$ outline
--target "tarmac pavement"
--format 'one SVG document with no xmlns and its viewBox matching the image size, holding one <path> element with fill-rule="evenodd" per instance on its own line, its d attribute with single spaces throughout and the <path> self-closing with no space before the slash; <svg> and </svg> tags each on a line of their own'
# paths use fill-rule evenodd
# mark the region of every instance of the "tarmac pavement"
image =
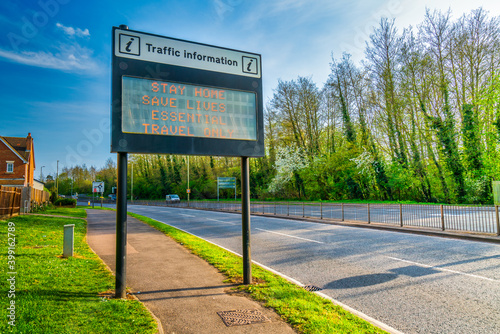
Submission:
<svg viewBox="0 0 500 334">
<path fill-rule="evenodd" d="M 159 231 L 129 216 L 127 220 L 127 250 L 126 285 L 141 302 L 158 318 L 165 333 L 289 333 L 296 332 L 272 310 L 240 294 L 232 293 L 233 284 L 224 283 L 225 276 L 216 269 Z M 89 245 L 110 268 L 115 272 L 116 220 L 115 211 L 93 210 L 88 209 L 87 214 L 87 222 L 88 226 L 87 239 Z M 234 310 L 259 310 L 268 320 L 264 322 L 244 325 L 226 326 L 217 312 L 233 311 Z"/>
</svg>

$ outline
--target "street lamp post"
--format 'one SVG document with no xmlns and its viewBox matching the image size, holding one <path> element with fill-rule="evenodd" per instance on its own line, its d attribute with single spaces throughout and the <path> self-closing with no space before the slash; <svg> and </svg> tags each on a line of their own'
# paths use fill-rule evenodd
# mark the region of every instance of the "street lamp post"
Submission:
<svg viewBox="0 0 500 334">
<path fill-rule="evenodd" d="M 43 168 L 46 166 L 41 166 L 40 173 L 40 182 L 44 183 L 43 182 Z"/>
<path fill-rule="evenodd" d="M 60 197 L 59 196 L 58 185 L 58 168 L 59 160 L 57 160 L 57 164 L 56 179 L 56 198 Z"/>
</svg>

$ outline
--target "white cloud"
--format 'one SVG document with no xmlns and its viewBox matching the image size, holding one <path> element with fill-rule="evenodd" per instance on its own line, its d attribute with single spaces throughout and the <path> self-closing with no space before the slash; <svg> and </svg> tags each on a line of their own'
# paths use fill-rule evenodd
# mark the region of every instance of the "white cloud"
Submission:
<svg viewBox="0 0 500 334">
<path fill-rule="evenodd" d="M 35 43 L 30 50 L 17 51 L 0 48 L 0 60 L 5 60 L 21 64 L 38 67 L 65 71 L 68 72 L 82 72 L 92 75 L 98 72 L 100 67 L 97 62 L 93 58 L 93 50 L 83 46 L 76 41 L 74 37 L 83 37 L 88 41 L 90 34 L 88 29 L 83 29 L 64 26 L 62 23 L 56 23 L 56 27 L 64 32 L 64 37 L 54 38 L 47 37 L 53 42 L 37 47 L 39 43 Z"/>
<path fill-rule="evenodd" d="M 57 49 L 57 53 L 46 52 L 42 51 L 29 51 L 17 52 L 4 50 L 0 49 L 0 57 L 13 62 L 27 65 L 73 72 L 75 71 L 79 72 L 84 71 L 91 74 L 97 72 L 99 67 L 97 63 L 91 59 L 92 51 L 78 45 L 68 45 L 64 44 Z"/>
<path fill-rule="evenodd" d="M 56 23 L 56 26 L 61 29 L 63 30 L 63 32 L 69 36 L 74 37 L 72 36 L 83 37 L 89 37 L 90 35 L 89 30 L 86 28 L 83 30 L 79 28 L 67 27 L 60 23 Z"/>
</svg>

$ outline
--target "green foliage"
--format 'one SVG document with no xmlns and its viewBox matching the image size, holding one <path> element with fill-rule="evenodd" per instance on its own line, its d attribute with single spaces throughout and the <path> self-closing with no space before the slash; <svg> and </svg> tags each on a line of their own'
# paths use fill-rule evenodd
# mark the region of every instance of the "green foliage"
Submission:
<svg viewBox="0 0 500 334">
<path fill-rule="evenodd" d="M 77 201 L 76 199 L 68 198 L 58 198 L 54 203 L 55 206 L 76 206 Z"/>
<path fill-rule="evenodd" d="M 439 140 L 440 147 L 441 151 L 444 156 L 446 164 L 451 172 L 456 183 L 457 195 L 457 200 L 459 203 L 463 202 L 465 197 L 464 168 L 460 156 L 458 148 L 457 137 L 455 130 L 455 120 L 449 102 L 449 93 L 446 84 L 442 84 L 441 91 L 444 102 L 442 108 L 445 117 L 443 121 L 439 116 L 430 116 L 426 111 L 422 102 L 421 105 L 422 110 L 427 118 L 431 123 L 432 128 L 436 130 L 436 134 Z"/>
<path fill-rule="evenodd" d="M 483 169 L 482 156 L 482 147 L 479 136 L 480 132 L 478 124 L 477 114 L 474 110 L 473 106 L 469 104 L 465 104 L 462 108 L 463 119 L 462 126 L 464 152 L 469 170 L 476 176 L 480 175 Z"/>
<path fill-rule="evenodd" d="M 55 203 L 58 198 L 58 195 L 55 191 L 51 193 L 50 197 L 50 201 L 51 203 Z"/>
</svg>

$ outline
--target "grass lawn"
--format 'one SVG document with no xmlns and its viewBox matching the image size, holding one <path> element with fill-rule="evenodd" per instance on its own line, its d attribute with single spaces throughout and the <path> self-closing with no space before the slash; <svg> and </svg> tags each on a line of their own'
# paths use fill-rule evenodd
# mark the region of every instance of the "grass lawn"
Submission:
<svg viewBox="0 0 500 334">
<path fill-rule="evenodd" d="M 118 300 L 106 298 L 114 289 L 114 277 L 107 269 L 100 259 L 93 253 L 85 242 L 86 222 L 82 219 L 70 219 L 27 215 L 12 218 L 7 221 L 0 221 L 0 320 L 0 333 L 156 333 L 156 323 L 143 304 L 135 300 Z M 63 229 L 64 224 L 75 224 L 74 258 L 62 259 Z M 45 214 L 79 216 L 85 215 L 84 209 L 64 209 L 51 209 Z M 10 238 L 9 231 L 15 235 L 15 256 L 8 259 Z M 10 325 L 8 315 L 12 313 L 8 308 L 13 300 L 15 304 L 15 327 Z M 11 288 L 8 278 L 15 277 L 15 293 L 9 292 Z M 13 271 L 17 274 L 8 274 Z"/>
<path fill-rule="evenodd" d="M 274 274 L 255 265 L 252 265 L 253 282 L 259 282 L 248 286 L 242 285 L 237 288 L 248 293 L 253 298 L 262 302 L 268 307 L 274 308 L 279 315 L 301 333 L 385 333 L 384 331 L 349 313 L 340 307 L 335 305 L 330 301 L 303 289 Z M 133 216 L 163 232 L 189 249 L 194 253 L 216 267 L 227 276 L 229 282 L 242 283 L 242 262 L 241 258 L 231 253 L 201 239 L 172 227 L 140 215 L 128 213 Z"/>
<path fill-rule="evenodd" d="M 86 213 L 84 208 L 78 208 L 80 207 L 75 208 L 57 207 L 51 206 L 37 212 L 37 214 L 38 214 L 44 215 L 42 214 L 51 215 L 69 216 L 73 217 L 86 218 Z"/>
</svg>

